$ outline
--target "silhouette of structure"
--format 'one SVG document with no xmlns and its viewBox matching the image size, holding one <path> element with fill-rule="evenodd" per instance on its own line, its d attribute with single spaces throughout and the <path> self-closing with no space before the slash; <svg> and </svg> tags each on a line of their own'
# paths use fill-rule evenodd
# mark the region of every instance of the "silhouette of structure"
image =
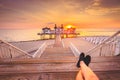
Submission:
<svg viewBox="0 0 120 80">
<path fill-rule="evenodd" d="M 64 28 L 63 24 L 61 24 L 61 27 L 60 27 L 55 24 L 54 29 L 53 31 L 51 28 L 47 27 L 42 28 L 42 32 L 37 34 L 38 35 L 40 35 L 40 39 L 46 39 L 46 37 L 45 36 L 49 37 L 47 39 L 51 39 L 56 37 L 54 36 L 58 34 L 61 35 L 62 38 L 74 37 L 78 37 L 76 36 L 81 34 L 77 33 L 76 32 L 76 28 L 71 28 L 73 27 L 65 29 Z"/>
</svg>

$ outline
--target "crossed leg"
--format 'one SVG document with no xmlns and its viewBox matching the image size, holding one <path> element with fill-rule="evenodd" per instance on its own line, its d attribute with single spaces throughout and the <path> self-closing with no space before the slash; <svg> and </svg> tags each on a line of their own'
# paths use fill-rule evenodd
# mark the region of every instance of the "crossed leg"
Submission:
<svg viewBox="0 0 120 80">
<path fill-rule="evenodd" d="M 77 80 L 84 80 L 83 75 L 81 71 L 81 68 L 77 74 L 76 79 Z"/>
<path fill-rule="evenodd" d="M 87 66 L 86 65 L 84 62 L 85 61 L 80 61 L 80 69 L 76 77 L 76 80 L 99 80 L 99 79 L 93 71 Z"/>
</svg>

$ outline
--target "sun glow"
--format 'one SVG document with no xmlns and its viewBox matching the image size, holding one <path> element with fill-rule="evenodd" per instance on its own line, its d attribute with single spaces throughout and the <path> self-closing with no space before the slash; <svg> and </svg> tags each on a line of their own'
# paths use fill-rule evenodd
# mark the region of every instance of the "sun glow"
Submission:
<svg viewBox="0 0 120 80">
<path fill-rule="evenodd" d="M 71 28 L 75 28 L 75 26 L 71 25 L 66 25 L 65 27 L 66 29 Z"/>
</svg>

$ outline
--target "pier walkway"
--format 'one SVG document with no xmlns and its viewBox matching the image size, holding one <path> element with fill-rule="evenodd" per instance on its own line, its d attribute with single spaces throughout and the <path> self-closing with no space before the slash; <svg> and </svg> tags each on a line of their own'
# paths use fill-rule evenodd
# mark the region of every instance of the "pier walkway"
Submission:
<svg viewBox="0 0 120 80">
<path fill-rule="evenodd" d="M 54 44 L 52 46 L 54 47 L 50 47 L 48 46 L 40 57 L 41 60 L 51 63 L 51 61 L 54 65 L 52 69 L 52 66 L 50 71 L 52 71 L 55 73 L 49 73 L 49 75 L 53 77 L 49 78 L 49 79 L 54 80 L 62 79 L 63 80 L 75 80 L 76 73 L 77 73 L 76 71 L 78 70 L 75 65 L 76 65 L 77 59 L 78 61 L 78 56 L 75 56 L 73 52 L 72 51 L 69 46 L 71 42 L 75 47 L 76 48 L 80 51 L 78 52 L 86 52 L 90 49 L 91 49 L 97 45 L 88 42 L 80 38 L 79 39 L 73 38 L 63 40 L 63 44 L 61 39 L 60 36 L 56 36 L 56 39 Z M 119 76 L 120 72 L 120 67 L 119 63 L 120 61 L 120 57 L 102 57 L 98 56 L 98 54 L 91 54 L 93 55 L 92 57 L 92 61 L 90 65 L 90 68 L 97 74 L 100 79 L 101 80 L 119 80 L 120 78 Z M 60 64 L 60 65 L 58 64 L 59 62 Z M 49 64 L 48 67 L 50 67 Z M 95 56 L 97 55 L 97 57 Z"/>
<path fill-rule="evenodd" d="M 70 47 L 71 43 L 73 47 L 74 45 L 74 49 L 75 47 L 80 53 L 83 52 L 85 53 L 89 50 L 98 45 L 94 44 L 93 44 L 81 38 L 71 38 L 67 39 L 63 39 L 64 45 L 64 47 Z M 95 53 L 90 56 L 98 56 L 100 55 Z"/>
<path fill-rule="evenodd" d="M 56 35 L 55 43 L 52 45 L 50 45 L 54 47 L 51 47 L 47 46 L 47 47 L 40 57 L 40 59 L 46 59 L 46 58 L 51 60 L 54 59 L 54 60 L 57 59 L 61 59 L 66 57 L 67 60 L 67 57 L 75 57 L 70 48 L 65 48 L 63 47 L 60 35 Z"/>
<path fill-rule="evenodd" d="M 39 56 L 34 58 L 14 59 L 0 59 L 0 80 L 75 80 L 75 77 L 79 69 L 76 66 L 76 64 L 78 60 L 78 56 L 75 56 L 73 49 L 78 54 L 80 54 L 80 52 L 86 52 L 90 49 L 96 46 L 95 44 L 92 44 L 80 38 L 80 39 L 73 38 L 61 40 L 60 35 L 57 36 L 55 41 L 54 44 L 47 45 L 45 49 L 42 53 L 38 51 L 38 53 L 36 53 L 41 55 Z M 120 56 L 93 56 L 92 59 L 90 66 L 91 69 L 97 74 L 100 79 L 101 80 L 120 80 Z M 70 47 L 71 45 L 72 43 L 72 48 Z M 95 55 L 97 54 L 92 54 Z"/>
</svg>

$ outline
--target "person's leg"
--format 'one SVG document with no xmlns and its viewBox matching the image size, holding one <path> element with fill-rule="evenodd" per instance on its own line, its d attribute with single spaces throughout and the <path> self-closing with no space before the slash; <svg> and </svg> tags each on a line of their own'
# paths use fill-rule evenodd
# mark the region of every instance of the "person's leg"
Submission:
<svg viewBox="0 0 120 80">
<path fill-rule="evenodd" d="M 91 61 L 91 56 L 89 55 L 86 56 L 86 58 L 84 53 L 81 53 L 79 57 L 79 59 L 76 66 L 79 68 L 80 68 L 80 69 L 76 77 L 76 80 L 99 80 L 99 79 L 96 75 L 88 66 Z"/>
<path fill-rule="evenodd" d="M 80 61 L 82 61 L 84 59 L 85 55 L 84 53 L 81 53 L 79 57 L 79 59 L 76 65 L 76 68 L 77 66 L 79 68 L 79 72 L 77 73 L 76 80 L 84 80 L 83 75 L 80 68 Z"/>
<path fill-rule="evenodd" d="M 83 73 L 82 75 L 81 68 L 77 74 L 76 79 L 77 80 L 84 80 L 83 77 Z"/>
<path fill-rule="evenodd" d="M 85 79 L 86 80 L 99 80 L 99 79 L 96 75 L 84 62 L 85 61 L 80 61 L 80 67 L 81 71 L 80 69 L 81 73 L 81 75 L 82 73 L 84 77 Z M 80 80 L 82 79 L 77 79 Z M 80 74 L 79 76 L 81 76 Z"/>
</svg>

